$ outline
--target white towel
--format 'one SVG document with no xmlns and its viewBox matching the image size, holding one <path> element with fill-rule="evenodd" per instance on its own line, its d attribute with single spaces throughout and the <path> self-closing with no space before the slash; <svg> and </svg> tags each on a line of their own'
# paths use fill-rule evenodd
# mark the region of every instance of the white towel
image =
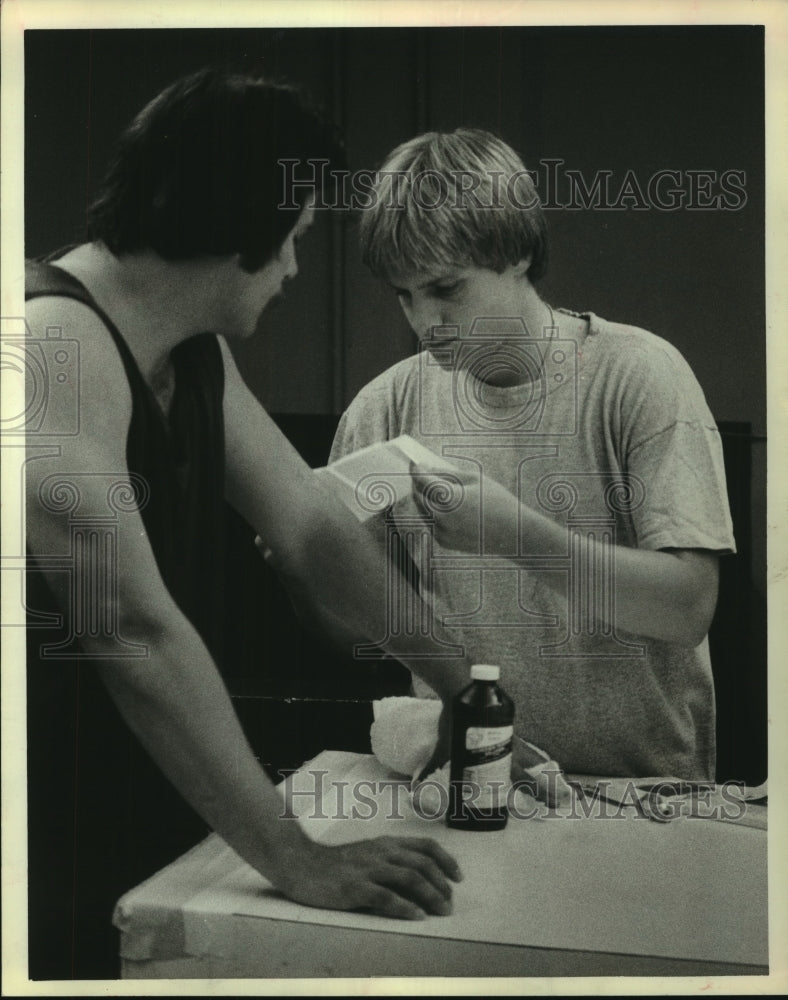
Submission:
<svg viewBox="0 0 788 1000">
<path fill-rule="evenodd" d="M 410 777 L 414 786 L 432 756 L 438 737 L 438 725 L 442 704 L 439 700 L 408 697 L 389 697 L 372 703 L 374 720 L 370 732 L 372 750 L 377 759 L 392 771 Z M 516 776 L 533 779 L 530 790 L 535 797 L 551 805 L 557 805 L 572 794 L 559 765 L 540 749 L 515 737 L 514 759 Z M 446 765 L 431 773 L 425 780 L 448 788 L 450 765 Z"/>
<path fill-rule="evenodd" d="M 429 761 L 436 746 L 438 738 L 438 724 L 442 704 L 439 700 L 408 697 L 388 697 L 372 703 L 374 720 L 370 732 L 372 750 L 377 759 L 388 768 L 416 780 Z"/>
</svg>

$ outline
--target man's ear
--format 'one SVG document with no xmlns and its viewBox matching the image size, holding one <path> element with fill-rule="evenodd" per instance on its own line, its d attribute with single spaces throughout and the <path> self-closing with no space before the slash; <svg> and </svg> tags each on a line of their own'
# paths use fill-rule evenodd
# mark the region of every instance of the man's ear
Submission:
<svg viewBox="0 0 788 1000">
<path fill-rule="evenodd" d="M 516 276 L 519 277 L 526 276 L 530 268 L 532 261 L 532 255 L 530 254 L 519 261 L 514 267 Z"/>
</svg>

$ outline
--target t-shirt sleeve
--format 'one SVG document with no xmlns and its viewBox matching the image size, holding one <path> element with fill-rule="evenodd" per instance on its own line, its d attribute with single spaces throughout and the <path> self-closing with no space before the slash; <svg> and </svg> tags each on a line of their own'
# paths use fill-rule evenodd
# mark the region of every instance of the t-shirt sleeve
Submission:
<svg viewBox="0 0 788 1000">
<path fill-rule="evenodd" d="M 683 357 L 666 342 L 639 357 L 637 365 L 627 381 L 622 400 L 626 469 L 642 483 L 643 500 L 632 513 L 638 547 L 653 550 L 668 548 L 692 548 L 710 550 L 720 554 L 736 552 L 729 507 L 720 435 L 697 380 Z"/>
<path fill-rule="evenodd" d="M 391 438 L 388 400 L 385 392 L 381 386 L 371 383 L 358 394 L 341 417 L 336 431 L 329 458 L 329 464 L 357 450 L 380 441 L 385 441 Z"/>
</svg>

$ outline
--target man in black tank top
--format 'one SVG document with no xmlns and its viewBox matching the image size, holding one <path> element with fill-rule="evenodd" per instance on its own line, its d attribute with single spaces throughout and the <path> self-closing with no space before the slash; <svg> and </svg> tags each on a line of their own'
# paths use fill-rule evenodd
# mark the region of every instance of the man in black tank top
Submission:
<svg viewBox="0 0 788 1000">
<path fill-rule="evenodd" d="M 117 943 L 111 928 L 112 907 L 120 894 L 212 829 L 286 895 L 305 904 L 342 909 L 364 907 L 388 916 L 407 918 L 448 913 L 456 865 L 434 842 L 390 838 L 329 848 L 308 841 L 296 824 L 279 819 L 280 800 L 245 741 L 218 672 L 223 599 L 221 513 L 225 497 L 260 535 L 294 596 L 327 632 L 344 641 L 379 635 L 385 612 L 385 569 L 352 515 L 321 487 L 241 380 L 225 339 L 250 337 L 264 308 L 297 271 L 295 244 L 314 218 L 318 159 L 336 159 L 339 149 L 331 132 L 290 88 L 238 75 L 205 71 L 175 83 L 147 106 L 126 131 L 90 214 L 89 241 L 27 268 L 28 322 L 34 339 L 67 376 L 79 370 L 79 394 L 52 393 L 31 431 L 33 443 L 56 445 L 31 454 L 27 465 L 28 627 L 29 907 L 30 975 L 37 980 L 117 976 Z M 446 699 L 462 686 L 467 669 L 461 660 L 418 659 L 408 664 Z M 166 817 L 152 808 L 164 795 L 173 803 Z"/>
</svg>

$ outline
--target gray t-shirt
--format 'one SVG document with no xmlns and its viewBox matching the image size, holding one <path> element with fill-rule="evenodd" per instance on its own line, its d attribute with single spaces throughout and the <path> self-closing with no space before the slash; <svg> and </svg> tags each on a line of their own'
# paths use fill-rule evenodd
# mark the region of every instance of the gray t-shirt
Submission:
<svg viewBox="0 0 788 1000">
<path fill-rule="evenodd" d="M 456 372 L 426 351 L 396 364 L 363 388 L 341 419 L 331 456 L 332 461 L 361 447 L 406 433 L 460 467 L 477 469 L 519 496 L 522 502 L 567 526 L 567 550 L 537 564 L 505 562 L 490 568 L 470 557 L 434 546 L 432 572 L 421 584 L 434 593 L 452 639 L 463 644 L 472 661 L 500 664 L 503 686 L 516 702 L 515 732 L 543 749 L 569 772 L 614 775 L 674 775 L 690 779 L 713 779 L 715 765 L 714 698 L 707 639 L 694 649 L 598 625 L 613 598 L 614 561 L 592 561 L 585 547 L 588 537 L 624 546 L 648 549 L 689 548 L 725 553 L 734 551 L 719 435 L 700 388 L 686 362 L 672 345 L 646 331 L 568 312 L 563 328 L 584 329 L 573 339 L 561 338 L 561 312 L 553 339 L 502 342 L 498 350 L 502 363 L 528 371 L 530 381 L 503 389 L 476 379 L 473 363 Z M 528 557 L 513 526 L 511 555 Z M 485 330 L 479 327 L 480 365 L 486 364 Z M 430 690 L 415 678 L 416 693 L 429 696 Z"/>
</svg>

